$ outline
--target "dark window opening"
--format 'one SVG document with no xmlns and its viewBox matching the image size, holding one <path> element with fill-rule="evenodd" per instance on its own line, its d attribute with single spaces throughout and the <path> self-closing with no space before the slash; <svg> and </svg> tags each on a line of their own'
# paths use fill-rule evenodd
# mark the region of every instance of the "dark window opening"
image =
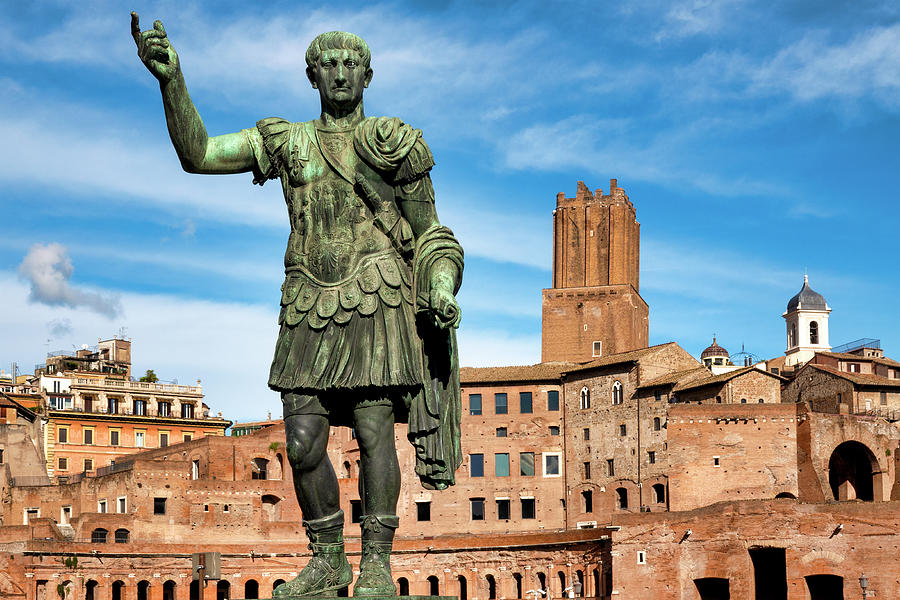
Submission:
<svg viewBox="0 0 900 600">
<path fill-rule="evenodd" d="M 508 399 L 506 393 L 495 393 L 495 414 L 508 414 Z"/>
<path fill-rule="evenodd" d="M 166 504 L 167 498 L 163 497 L 154 497 L 154 507 L 153 514 L 160 515 L 166 514 Z"/>
<path fill-rule="evenodd" d="M 703 578 L 695 579 L 694 582 L 701 600 L 730 600 L 729 580 L 725 578 L 708 577 L 710 578 Z"/>
<path fill-rule="evenodd" d="M 547 410 L 552 412 L 559 411 L 559 392 L 554 390 L 555 391 L 548 391 L 547 394 L 548 406 Z"/>
<path fill-rule="evenodd" d="M 508 520 L 511 518 L 510 511 L 510 499 L 497 499 L 496 502 L 497 506 L 497 510 L 498 520 Z"/>
<path fill-rule="evenodd" d="M 755 595 L 756 600 L 787 600 L 788 589 L 786 567 L 786 554 L 784 548 L 756 547 L 748 549 L 753 567 Z"/>
<path fill-rule="evenodd" d="M 99 544 L 107 542 L 108 530 L 101 528 L 97 528 L 92 531 L 91 539 L 91 543 Z"/>
<path fill-rule="evenodd" d="M 482 398 L 481 394 L 469 394 L 469 405 L 470 415 L 482 415 Z"/>
<path fill-rule="evenodd" d="M 417 510 L 417 521 L 423 522 L 431 520 L 431 501 L 424 501 L 422 502 L 416 502 Z"/>
<path fill-rule="evenodd" d="M 521 505 L 521 509 L 522 519 L 535 519 L 535 514 L 536 510 L 535 505 L 535 498 L 520 498 Z"/>
<path fill-rule="evenodd" d="M 430 595 L 435 596 L 439 596 L 439 581 L 436 576 L 432 575 L 427 578 L 429 585 L 429 591 Z"/>
<path fill-rule="evenodd" d="M 473 520 L 485 520 L 484 498 L 470 498 L 471 518 Z"/>
<path fill-rule="evenodd" d="M 520 392 L 519 396 L 520 402 L 520 413 L 525 414 L 529 414 L 533 412 L 533 401 L 531 392 Z"/>
</svg>

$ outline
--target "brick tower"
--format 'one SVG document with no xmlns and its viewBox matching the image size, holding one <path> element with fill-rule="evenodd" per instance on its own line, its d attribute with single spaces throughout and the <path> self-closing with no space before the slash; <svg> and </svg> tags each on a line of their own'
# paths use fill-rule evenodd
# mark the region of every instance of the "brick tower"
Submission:
<svg viewBox="0 0 900 600">
<path fill-rule="evenodd" d="M 576 198 L 566 198 L 564 193 L 558 193 L 554 221 L 553 289 L 543 289 L 542 332 L 542 362 L 566 361 L 581 362 L 605 355 L 648 347 L 649 307 L 639 293 L 639 256 L 640 228 L 634 207 L 623 189 L 612 179 L 608 196 L 599 189 L 592 194 L 582 181 L 578 181 Z"/>
</svg>

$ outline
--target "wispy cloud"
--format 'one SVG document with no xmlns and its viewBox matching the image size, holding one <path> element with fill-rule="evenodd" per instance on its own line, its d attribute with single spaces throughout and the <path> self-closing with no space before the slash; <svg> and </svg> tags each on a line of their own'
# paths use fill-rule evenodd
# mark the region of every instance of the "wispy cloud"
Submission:
<svg viewBox="0 0 900 600">
<path fill-rule="evenodd" d="M 53 306 L 65 306 L 73 308 L 86 308 L 110 318 L 118 317 L 122 312 L 120 300 L 112 295 L 104 295 L 74 286 L 70 281 L 74 272 L 74 268 L 64 247 L 56 243 L 43 244 L 35 244 L 24 258 L 18 269 L 20 277 L 30 284 L 29 301 Z"/>
<path fill-rule="evenodd" d="M 744 4 L 743 0 L 680 0 L 671 4 L 664 18 L 662 27 L 657 33 L 655 37 L 658 42 L 670 38 L 680 38 L 703 34 L 710 34 L 719 32 L 728 22 L 735 23 L 733 10 L 737 6 Z"/>
</svg>

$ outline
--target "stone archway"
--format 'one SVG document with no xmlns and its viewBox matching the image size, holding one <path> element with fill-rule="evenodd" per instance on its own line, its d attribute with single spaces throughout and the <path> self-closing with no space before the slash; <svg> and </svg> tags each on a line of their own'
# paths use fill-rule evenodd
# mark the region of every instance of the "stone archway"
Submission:
<svg viewBox="0 0 900 600">
<path fill-rule="evenodd" d="M 876 484 L 875 477 L 880 471 L 876 457 L 868 447 L 860 442 L 851 440 L 842 443 L 835 448 L 829 460 L 829 482 L 834 499 L 840 501 L 856 499 L 866 501 L 871 501 L 875 499 Z"/>
</svg>

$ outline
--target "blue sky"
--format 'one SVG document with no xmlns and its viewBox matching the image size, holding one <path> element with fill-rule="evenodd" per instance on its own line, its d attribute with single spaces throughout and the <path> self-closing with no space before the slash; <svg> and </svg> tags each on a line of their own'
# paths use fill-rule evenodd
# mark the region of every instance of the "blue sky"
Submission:
<svg viewBox="0 0 900 600">
<path fill-rule="evenodd" d="M 305 48 L 316 33 L 339 28 L 363 35 L 372 49 L 375 76 L 365 98 L 367 115 L 395 115 L 423 130 L 438 162 L 433 174 L 441 220 L 455 230 L 466 248 L 467 268 L 462 293 L 461 361 L 467 365 L 523 364 L 540 360 L 540 289 L 550 285 L 551 215 L 558 191 L 573 196 L 578 179 L 606 191 L 615 177 L 635 204 L 642 231 L 641 293 L 650 305 L 650 343 L 674 340 L 697 356 L 715 334 L 726 349 L 770 357 L 784 352 L 784 308 L 808 271 L 812 286 L 829 300 L 832 345 L 867 336 L 881 339 L 888 355 L 900 356 L 896 302 L 900 172 L 900 6 L 895 2 L 638 1 L 632 2 L 411 2 L 314 4 L 299 2 L 50 2 L 2 3 L 0 17 L 6 25 L 5 51 L 0 57 L 0 182 L 4 233 L 0 239 L 0 366 L 17 360 L 27 372 L 48 352 L 108 338 L 122 330 L 133 339 L 135 371 L 154 368 L 161 378 L 189 383 L 201 378 L 211 408 L 237 420 L 261 418 L 281 405 L 264 386 L 276 332 L 281 260 L 288 227 L 279 186 L 252 187 L 249 175 L 214 177 L 184 175 L 168 140 L 157 85 L 137 59 L 129 28 L 129 9 L 139 11 L 145 29 L 161 18 L 179 55 L 191 94 L 211 134 L 234 132 L 270 115 L 305 121 L 318 115 L 318 98 L 303 75 Z"/>
</svg>

